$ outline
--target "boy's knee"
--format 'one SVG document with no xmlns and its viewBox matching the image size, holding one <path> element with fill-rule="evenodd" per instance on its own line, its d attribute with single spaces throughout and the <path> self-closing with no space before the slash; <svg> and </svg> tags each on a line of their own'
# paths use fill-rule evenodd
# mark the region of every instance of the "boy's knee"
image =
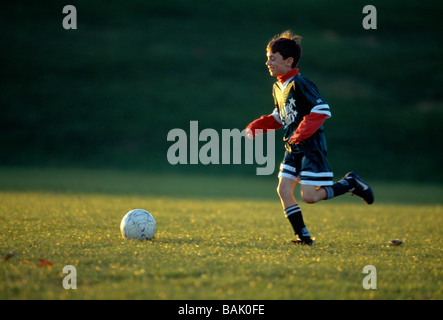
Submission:
<svg viewBox="0 0 443 320">
<path fill-rule="evenodd" d="M 302 200 L 306 203 L 308 204 L 312 204 L 318 202 L 319 200 L 314 196 L 308 193 L 302 193 L 301 196 Z"/>
<path fill-rule="evenodd" d="M 309 188 L 303 187 L 301 191 L 301 196 L 302 200 L 306 203 L 311 204 L 318 202 L 324 199 L 325 197 L 324 193 L 321 189 L 312 187 Z"/>
<path fill-rule="evenodd" d="M 285 198 L 291 195 L 293 191 L 291 188 L 283 184 L 279 184 L 276 189 L 277 193 L 281 199 Z"/>
</svg>

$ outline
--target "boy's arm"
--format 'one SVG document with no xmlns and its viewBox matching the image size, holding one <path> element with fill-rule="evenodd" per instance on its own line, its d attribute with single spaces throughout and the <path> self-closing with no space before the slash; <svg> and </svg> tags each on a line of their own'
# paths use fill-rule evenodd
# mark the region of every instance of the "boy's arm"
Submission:
<svg viewBox="0 0 443 320">
<path fill-rule="evenodd" d="M 282 127 L 282 125 L 279 118 L 278 112 L 274 111 L 275 112 L 271 114 L 266 116 L 262 116 L 258 119 L 250 123 L 246 128 L 245 133 L 248 138 L 253 139 L 255 135 L 259 134 L 260 133 L 267 133 L 268 130 L 276 130 Z M 256 132 L 257 129 L 263 130 L 260 132 Z"/>
<path fill-rule="evenodd" d="M 293 144 L 297 144 L 313 135 L 323 124 L 326 119 L 330 117 L 328 114 L 312 112 L 305 116 L 297 128 L 292 136 L 288 139 L 288 143 Z"/>
</svg>

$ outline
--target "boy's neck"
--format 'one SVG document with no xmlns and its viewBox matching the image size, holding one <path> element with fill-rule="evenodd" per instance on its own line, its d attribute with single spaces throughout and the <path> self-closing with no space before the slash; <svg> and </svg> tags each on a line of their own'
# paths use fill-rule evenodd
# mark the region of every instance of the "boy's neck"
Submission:
<svg viewBox="0 0 443 320">
<path fill-rule="evenodd" d="M 283 84 L 289 79 L 295 76 L 295 75 L 299 74 L 299 72 L 298 68 L 294 68 L 290 70 L 290 71 L 283 75 L 279 75 L 277 76 L 277 80 L 282 84 Z"/>
</svg>

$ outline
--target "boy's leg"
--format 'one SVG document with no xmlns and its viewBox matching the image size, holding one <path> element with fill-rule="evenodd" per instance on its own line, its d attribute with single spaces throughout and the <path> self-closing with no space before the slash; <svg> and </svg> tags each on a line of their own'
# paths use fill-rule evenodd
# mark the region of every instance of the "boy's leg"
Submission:
<svg viewBox="0 0 443 320">
<path fill-rule="evenodd" d="M 345 193 L 349 192 L 358 196 L 368 204 L 372 204 L 374 201 L 374 197 L 373 192 L 370 186 L 363 181 L 355 172 L 350 172 L 344 176 L 342 180 L 339 181 L 331 186 L 323 186 L 327 194 L 325 199 L 330 199 L 334 197 L 339 196 Z"/>
<path fill-rule="evenodd" d="M 344 194 L 350 192 L 357 195 L 363 199 L 367 204 L 371 204 L 374 202 L 374 198 L 372 190 L 356 173 L 352 172 L 346 174 L 343 179 L 329 186 L 323 186 L 301 185 L 301 195 L 303 200 L 308 203 L 315 203 L 319 201 L 333 198 Z"/>
<path fill-rule="evenodd" d="M 300 243 L 312 245 L 313 242 L 307 229 L 304 222 L 303 217 L 301 210 L 296 201 L 294 195 L 294 190 L 297 180 L 285 177 L 279 177 L 279 183 L 277 189 L 278 194 L 281 200 L 282 206 L 284 210 L 285 214 L 289 221 L 295 233 L 300 239 Z"/>
<path fill-rule="evenodd" d="M 289 178 L 281 177 L 279 177 L 279 183 L 277 188 L 277 192 L 280 198 L 283 209 L 293 206 L 298 204 L 297 203 L 294 194 L 294 189 L 297 183 L 297 180 Z"/>
</svg>

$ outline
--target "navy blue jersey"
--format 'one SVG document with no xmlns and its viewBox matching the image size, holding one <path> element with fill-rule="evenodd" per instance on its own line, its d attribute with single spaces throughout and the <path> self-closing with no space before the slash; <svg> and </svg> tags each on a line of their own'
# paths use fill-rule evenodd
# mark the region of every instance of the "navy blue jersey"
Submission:
<svg viewBox="0 0 443 320">
<path fill-rule="evenodd" d="M 276 82 L 273 87 L 273 94 L 275 105 L 275 109 L 273 113 L 274 118 L 283 125 L 285 132 L 284 140 L 287 141 L 294 133 L 302 122 L 304 117 L 312 113 L 324 114 L 328 119 L 331 115 L 328 104 L 322 98 L 316 86 L 313 82 L 299 74 L 289 79 L 283 84 Z M 311 185 L 320 186 L 333 184 L 333 173 L 326 156 L 327 153 L 326 142 L 321 126 L 313 135 L 297 144 L 292 144 L 286 143 L 285 147 L 286 149 L 284 159 L 280 167 L 279 177 L 285 177 L 290 179 L 299 180 L 302 185 Z"/>
<path fill-rule="evenodd" d="M 299 74 L 289 79 L 283 84 L 276 82 L 273 87 L 273 94 L 275 106 L 275 109 L 273 113 L 274 118 L 283 125 L 285 132 L 284 140 L 287 140 L 295 131 L 304 117 L 312 112 L 324 114 L 330 117 L 331 115 L 328 104 L 323 99 L 320 94 L 318 89 L 314 83 L 305 77 Z"/>
</svg>

